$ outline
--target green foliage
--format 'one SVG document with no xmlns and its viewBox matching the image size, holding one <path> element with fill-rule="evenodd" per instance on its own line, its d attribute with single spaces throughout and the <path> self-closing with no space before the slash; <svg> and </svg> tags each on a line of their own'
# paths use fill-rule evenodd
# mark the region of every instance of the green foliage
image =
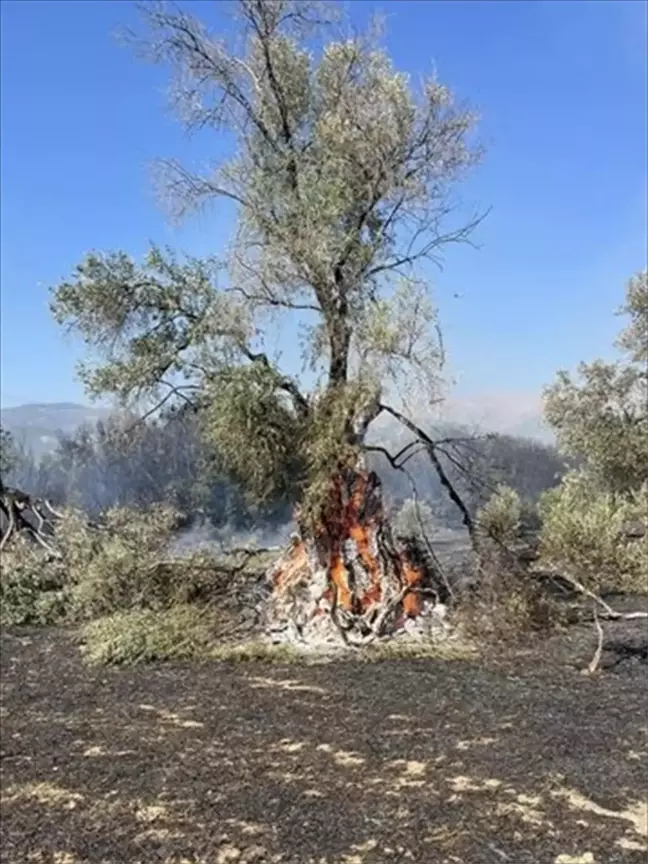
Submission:
<svg viewBox="0 0 648 864">
<path fill-rule="evenodd" d="M 542 500 L 541 562 L 576 578 L 591 590 L 617 589 L 636 591 L 648 591 L 648 547 L 645 537 L 632 540 L 623 527 L 632 522 L 643 526 L 648 537 L 648 371 L 646 364 L 648 339 L 648 277 L 645 271 L 633 277 L 626 286 L 626 301 L 620 312 L 630 316 L 630 321 L 616 343 L 626 354 L 622 360 L 609 365 L 600 361 L 579 366 L 581 381 L 574 383 L 566 372 L 560 372 L 557 382 L 545 393 L 545 412 L 556 433 L 563 451 L 578 458 L 582 464 L 580 470 L 568 472 L 558 488 L 547 493 Z"/>
<path fill-rule="evenodd" d="M 579 365 L 580 382 L 574 382 L 566 372 L 559 373 L 556 383 L 547 390 L 545 398 L 545 415 L 555 430 L 562 451 L 583 461 L 604 489 L 623 493 L 635 487 L 637 477 L 648 477 L 648 393 L 646 372 L 640 368 L 597 362 Z"/>
<path fill-rule="evenodd" d="M 433 532 L 436 522 L 432 509 L 426 502 L 419 502 L 411 498 L 405 500 L 392 521 L 394 533 L 407 538 L 419 538 L 423 536 L 429 537 Z"/>
<path fill-rule="evenodd" d="M 190 605 L 178 605 L 163 611 L 140 609 L 118 612 L 92 621 L 84 625 L 81 632 L 83 657 L 88 664 L 125 664 L 176 659 L 195 660 L 210 658 L 218 631 L 218 620 L 214 614 L 206 614 L 204 609 Z"/>
<path fill-rule="evenodd" d="M 212 260 L 188 259 L 181 263 L 171 250 L 151 246 L 142 266 L 138 266 L 125 252 L 91 253 L 77 266 L 72 279 L 60 283 L 55 289 L 51 306 L 55 320 L 78 333 L 94 350 L 100 363 L 94 365 L 80 364 L 80 375 L 90 395 L 114 394 L 124 402 L 142 395 L 154 398 L 168 394 L 170 385 L 163 384 L 167 375 L 187 373 L 195 365 L 199 365 L 208 351 L 212 373 L 228 361 L 230 354 L 251 336 L 249 316 L 237 297 L 216 290 L 220 266 Z"/>
<path fill-rule="evenodd" d="M 555 430 L 559 445 L 563 452 L 582 461 L 604 491 L 625 493 L 637 488 L 648 475 L 648 368 L 645 361 L 646 344 L 645 336 L 648 326 L 647 273 L 641 273 L 630 280 L 626 288 L 626 303 L 621 311 L 630 315 L 630 323 L 621 334 L 617 344 L 628 352 L 627 359 L 613 363 L 596 362 L 579 365 L 580 382 L 575 382 L 567 372 L 561 370 L 555 383 L 545 390 L 545 416 Z"/>
<path fill-rule="evenodd" d="M 296 487 L 303 475 L 304 468 L 300 461 L 304 433 L 303 424 L 278 386 L 276 372 L 269 367 L 253 365 L 232 368 L 209 393 L 209 400 L 201 418 L 205 438 L 213 447 L 230 473 L 240 481 L 253 501 L 266 502 L 275 497 L 293 498 L 297 495 Z"/>
<path fill-rule="evenodd" d="M 59 623 L 65 619 L 71 604 L 70 587 L 65 568 L 60 561 L 51 561 L 45 564 L 42 549 L 22 537 L 16 537 L 2 552 L 0 575 L 0 622 L 4 625 L 51 625 Z"/>
<path fill-rule="evenodd" d="M 477 524 L 487 536 L 500 543 L 510 545 L 517 538 L 521 526 L 522 506 L 518 493 L 510 487 L 505 485 L 500 485 L 487 502 L 477 513 Z"/>
<path fill-rule="evenodd" d="M 10 471 L 14 466 L 17 457 L 17 453 L 13 437 L 7 429 L 0 427 L 0 479 L 5 478 Z"/>
<path fill-rule="evenodd" d="M 106 513 L 99 528 L 89 527 L 80 513 L 67 511 L 57 529 L 56 541 L 57 557 L 46 559 L 41 548 L 21 537 L 13 539 L 2 553 L 2 574 L 0 578 L 0 617 L 5 624 L 46 624 L 87 620 L 122 610 L 163 610 L 192 597 L 214 562 L 200 553 L 184 558 L 179 579 L 177 569 L 165 567 L 160 558 L 169 542 L 178 516 L 170 507 L 157 506 L 139 513 L 125 508 L 113 508 Z"/>
<path fill-rule="evenodd" d="M 305 468 L 301 499 L 300 520 L 304 526 L 312 525 L 319 519 L 321 507 L 326 504 L 331 487 L 331 478 L 342 468 L 355 465 L 360 454 L 358 442 L 352 431 L 350 417 L 362 417 L 363 413 L 369 411 L 374 392 L 364 382 L 357 380 L 346 384 L 329 388 L 316 399 L 303 440 L 303 449 Z"/>
<path fill-rule="evenodd" d="M 602 491 L 587 472 L 570 472 L 559 488 L 547 491 L 541 500 L 539 509 L 543 522 L 541 538 L 541 565 L 567 573 L 593 591 L 616 590 L 636 592 L 648 592 L 648 483 L 626 495 Z M 629 526 L 644 524 L 646 536 L 633 538 L 628 536 Z"/>
<path fill-rule="evenodd" d="M 174 588 L 160 571 L 157 562 L 171 536 L 171 532 L 178 522 L 178 514 L 169 507 L 158 505 L 141 514 L 122 508 L 114 508 L 108 511 L 102 520 L 101 536 L 97 537 L 85 527 L 77 516 L 76 526 L 70 523 L 68 531 L 61 530 L 61 549 L 70 576 L 73 613 L 75 618 L 93 618 L 120 610 L 141 609 L 159 610 L 172 604 Z"/>
<path fill-rule="evenodd" d="M 648 362 L 648 270 L 643 270 L 634 275 L 627 283 L 625 301 L 618 314 L 627 315 L 631 320 L 621 333 L 616 344 L 629 358 L 633 364 L 644 364 L 644 367 Z"/>
<path fill-rule="evenodd" d="M 501 484 L 476 514 L 476 524 L 478 531 L 478 556 L 479 582 L 477 590 L 464 599 L 460 611 L 460 623 L 465 630 L 483 640 L 498 643 L 515 641 L 532 631 L 548 631 L 564 622 L 564 612 L 536 577 L 528 571 L 520 556 L 524 529 L 538 520 L 536 507 L 522 501 L 518 492 L 505 484 Z"/>
</svg>

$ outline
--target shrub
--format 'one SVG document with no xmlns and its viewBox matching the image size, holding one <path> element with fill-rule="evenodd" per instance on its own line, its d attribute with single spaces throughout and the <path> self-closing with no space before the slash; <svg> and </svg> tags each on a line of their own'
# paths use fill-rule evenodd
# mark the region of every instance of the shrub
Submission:
<svg viewBox="0 0 648 864">
<path fill-rule="evenodd" d="M 260 640 L 230 644 L 220 641 L 227 625 L 226 619 L 215 610 L 189 605 L 179 605 L 161 612 L 142 610 L 116 613 L 88 623 L 81 629 L 82 653 L 88 665 L 131 664 L 142 662 L 177 660 L 190 660 L 197 661 L 211 659 L 223 661 L 252 662 L 257 661 L 287 663 L 305 659 L 292 646 L 283 644 L 276 645 Z"/>
<path fill-rule="evenodd" d="M 539 507 L 543 522 L 540 543 L 540 564 L 576 579 L 592 591 L 616 590 L 638 592 L 648 592 L 648 483 L 636 491 L 625 494 L 601 491 L 587 473 L 574 471 L 569 473 L 558 488 L 543 494 Z M 632 522 L 644 526 L 646 536 L 628 537 L 627 528 Z"/>
<path fill-rule="evenodd" d="M 469 636 L 483 642 L 509 642 L 518 640 L 531 631 L 548 631 L 566 621 L 566 612 L 548 592 L 544 583 L 535 576 L 518 556 L 519 551 L 508 544 L 487 536 L 480 541 L 478 553 L 478 579 L 475 588 L 462 596 L 456 618 L 462 630 Z"/>
<path fill-rule="evenodd" d="M 513 542 L 518 535 L 521 526 L 522 506 L 518 493 L 510 487 L 505 485 L 500 485 L 492 496 L 482 508 L 478 511 L 476 519 L 478 527 L 488 536 L 500 543 L 509 544 Z"/>
<path fill-rule="evenodd" d="M 0 574 L 0 622 L 4 625 L 48 625 L 57 623 L 64 617 L 70 602 L 70 598 L 65 569 L 61 561 L 46 559 L 41 548 L 21 537 L 15 537 L 10 547 L 2 551 L 2 566 Z"/>
<path fill-rule="evenodd" d="M 435 520 L 431 507 L 424 501 L 418 502 L 411 498 L 405 500 L 393 520 L 394 533 L 398 536 L 413 538 L 419 538 L 423 535 L 429 536 L 434 532 Z"/>
<path fill-rule="evenodd" d="M 481 641 L 498 642 L 516 641 L 530 631 L 547 631 L 562 622 L 564 615 L 553 598 L 548 595 L 544 586 L 529 570 L 528 543 L 523 538 L 525 526 L 531 529 L 538 516 L 534 508 L 522 503 L 516 491 L 507 486 L 499 486 L 493 495 L 475 516 L 479 539 L 478 548 L 478 581 L 475 590 L 462 598 L 458 619 L 463 631 Z"/>
<path fill-rule="evenodd" d="M 104 515 L 99 536 L 83 527 L 78 531 L 61 531 L 60 538 L 63 553 L 70 570 L 70 576 L 73 586 L 73 616 L 85 619 L 108 615 L 120 610 L 163 608 L 168 602 L 170 588 L 156 566 L 160 554 L 169 541 L 172 530 L 177 523 L 178 514 L 168 507 L 155 506 L 147 510 L 139 512 L 124 508 L 112 508 Z"/>
<path fill-rule="evenodd" d="M 40 547 L 19 535 L 2 551 L 2 572 L 0 580 L 1 621 L 6 624 L 52 624 L 62 621 L 84 621 L 122 611 L 136 609 L 163 610 L 175 604 L 191 601 L 209 580 L 214 564 L 210 556 L 204 553 L 190 555 L 178 562 L 161 561 L 179 516 L 173 509 L 163 506 L 155 506 L 144 511 L 116 508 L 107 511 L 99 526 L 90 527 L 80 513 L 66 511 L 56 530 L 56 557 L 45 554 Z"/>
</svg>

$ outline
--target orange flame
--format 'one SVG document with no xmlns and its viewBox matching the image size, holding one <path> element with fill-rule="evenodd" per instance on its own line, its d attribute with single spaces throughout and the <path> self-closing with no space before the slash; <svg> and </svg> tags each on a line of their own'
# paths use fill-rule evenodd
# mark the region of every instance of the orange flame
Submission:
<svg viewBox="0 0 648 864">
<path fill-rule="evenodd" d="M 381 541 L 381 531 L 386 528 L 386 518 L 380 496 L 376 490 L 377 478 L 365 472 L 356 472 L 346 477 L 339 475 L 332 480 L 330 496 L 314 538 L 321 565 L 327 568 L 329 585 L 322 595 L 316 614 L 321 612 L 321 600 L 331 604 L 334 598 L 341 609 L 353 614 L 360 614 L 380 604 L 384 596 L 388 578 L 396 579 L 397 585 L 413 589 L 405 594 L 402 604 L 402 614 L 407 617 L 414 617 L 421 613 L 421 599 L 416 589 L 423 583 L 424 573 L 404 553 L 390 548 L 390 554 L 377 556 Z M 274 574 L 275 591 L 282 592 L 299 583 L 307 582 L 311 571 L 304 540 L 296 540 L 278 564 Z M 368 578 L 362 585 L 351 562 L 346 560 L 345 551 L 349 540 L 353 541 L 358 560 Z"/>
</svg>

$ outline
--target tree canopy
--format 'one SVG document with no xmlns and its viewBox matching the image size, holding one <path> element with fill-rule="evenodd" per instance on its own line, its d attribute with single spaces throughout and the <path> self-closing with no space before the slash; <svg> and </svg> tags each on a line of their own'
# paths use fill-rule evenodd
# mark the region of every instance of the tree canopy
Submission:
<svg viewBox="0 0 648 864">
<path fill-rule="evenodd" d="M 578 366 L 579 382 L 566 371 L 559 371 L 556 382 L 545 390 L 545 416 L 555 431 L 559 445 L 563 452 L 580 460 L 604 491 L 625 493 L 637 488 L 648 476 L 648 270 L 631 277 L 626 287 L 626 300 L 618 313 L 629 316 L 629 321 L 620 334 L 616 344 L 623 352 L 622 358 L 612 364 L 598 360 Z"/>
<path fill-rule="evenodd" d="M 564 452 L 578 459 L 580 467 L 567 473 L 558 488 L 545 493 L 539 505 L 543 522 L 541 548 L 544 563 L 574 577 L 595 590 L 614 588 L 648 591 L 648 579 L 648 437 L 648 271 L 642 271 L 627 282 L 625 303 L 619 311 L 630 318 L 615 344 L 624 354 L 614 363 L 599 361 L 578 366 L 580 381 L 574 381 L 567 372 L 560 372 L 556 381 L 545 393 L 545 415 L 555 429 L 559 445 Z"/>
</svg>

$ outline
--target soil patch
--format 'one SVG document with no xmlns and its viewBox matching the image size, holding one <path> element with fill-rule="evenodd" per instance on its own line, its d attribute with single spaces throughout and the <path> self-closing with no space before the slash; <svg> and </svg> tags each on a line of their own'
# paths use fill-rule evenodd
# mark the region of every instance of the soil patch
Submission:
<svg viewBox="0 0 648 864">
<path fill-rule="evenodd" d="M 648 696 L 643 663 L 629 674 L 610 672 L 591 680 L 564 662 L 565 643 L 554 640 L 496 660 L 405 660 L 362 663 L 338 660 L 327 665 L 286 667 L 257 663 L 168 664 L 117 669 L 86 669 L 69 633 L 22 628 L 2 633 L 2 864 L 229 864 L 376 864 L 410 862 L 425 864 L 541 864 L 559 861 L 638 864 L 646 861 L 647 831 Z M 582 654 L 591 657 L 593 634 L 582 630 Z"/>
</svg>

